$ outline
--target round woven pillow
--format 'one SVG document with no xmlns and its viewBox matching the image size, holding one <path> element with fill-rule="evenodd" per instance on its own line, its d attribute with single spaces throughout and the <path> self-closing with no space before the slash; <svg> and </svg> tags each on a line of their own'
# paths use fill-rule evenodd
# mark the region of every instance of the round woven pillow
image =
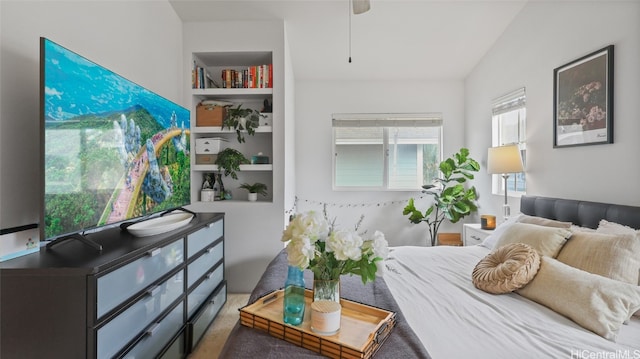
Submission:
<svg viewBox="0 0 640 359">
<path fill-rule="evenodd" d="M 532 280 L 539 270 L 540 264 L 540 257 L 537 251 L 528 245 L 521 243 L 512 243 L 500 247 L 482 259 L 475 267 L 472 273 L 472 279 L 473 283 L 477 288 L 490 293 L 497 294 L 507 293 L 522 288 Z"/>
</svg>

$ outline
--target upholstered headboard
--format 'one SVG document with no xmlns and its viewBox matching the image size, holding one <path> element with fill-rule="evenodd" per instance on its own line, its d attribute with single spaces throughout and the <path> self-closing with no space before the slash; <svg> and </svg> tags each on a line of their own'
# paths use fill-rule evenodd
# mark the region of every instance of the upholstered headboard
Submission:
<svg viewBox="0 0 640 359">
<path fill-rule="evenodd" d="M 636 229 L 640 229 L 640 207 L 575 200 L 534 196 L 521 196 L 520 212 L 528 215 L 532 215 L 567 222 L 571 222 L 575 225 L 592 228 L 597 228 L 600 220 L 603 219 L 625 225 Z"/>
</svg>

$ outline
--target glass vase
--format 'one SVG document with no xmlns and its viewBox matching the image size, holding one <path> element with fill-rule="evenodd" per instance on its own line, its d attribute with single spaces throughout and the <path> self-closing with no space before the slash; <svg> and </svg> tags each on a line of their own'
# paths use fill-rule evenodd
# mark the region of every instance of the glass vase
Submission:
<svg viewBox="0 0 640 359">
<path fill-rule="evenodd" d="M 324 300 L 336 301 L 339 305 L 340 301 L 340 279 L 328 280 L 314 280 L 313 291 L 313 301 Z"/>
<path fill-rule="evenodd" d="M 288 266 L 288 275 L 285 283 L 283 311 L 283 321 L 288 324 L 295 325 L 299 325 L 303 322 L 305 309 L 305 285 L 303 271 L 294 266 Z"/>
</svg>

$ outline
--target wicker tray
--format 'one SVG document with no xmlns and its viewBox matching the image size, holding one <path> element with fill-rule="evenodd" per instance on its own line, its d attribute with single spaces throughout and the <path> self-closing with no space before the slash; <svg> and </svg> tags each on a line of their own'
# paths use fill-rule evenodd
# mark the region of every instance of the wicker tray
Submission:
<svg viewBox="0 0 640 359">
<path fill-rule="evenodd" d="M 281 288 L 262 297 L 253 303 L 240 309 L 240 324 L 266 332 L 275 337 L 324 355 L 331 358 L 371 358 L 384 342 L 395 325 L 396 313 L 348 300 L 342 299 L 341 327 L 339 333 L 329 336 L 322 336 L 312 331 L 310 327 L 310 307 L 312 300 L 312 291 L 307 289 L 305 293 L 306 301 L 306 308 L 303 322 L 299 327 L 283 323 L 283 302 L 284 292 Z"/>
</svg>

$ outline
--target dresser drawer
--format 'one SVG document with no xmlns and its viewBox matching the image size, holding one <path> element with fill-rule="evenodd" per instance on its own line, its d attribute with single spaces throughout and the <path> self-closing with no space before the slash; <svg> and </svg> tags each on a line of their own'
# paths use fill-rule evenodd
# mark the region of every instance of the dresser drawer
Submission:
<svg viewBox="0 0 640 359">
<path fill-rule="evenodd" d="M 192 291 L 187 295 L 187 317 L 189 318 L 201 305 L 224 280 L 224 267 L 221 263 L 212 271 L 205 275 L 204 280 Z"/>
<path fill-rule="evenodd" d="M 159 359 L 180 359 L 185 358 L 187 353 L 186 350 L 186 327 L 184 327 L 179 333 L 172 341 L 167 348 L 163 353 L 159 355 Z"/>
<path fill-rule="evenodd" d="M 183 282 L 184 274 L 182 270 L 164 282 L 148 289 L 146 294 L 134 304 L 114 318 L 101 328 L 97 330 L 97 358 L 110 358 L 124 347 L 130 339 L 135 337 L 177 299 L 184 293 L 184 284 Z"/>
<path fill-rule="evenodd" d="M 223 241 L 221 241 L 214 246 L 209 248 L 204 252 L 196 259 L 188 265 L 188 276 L 187 274 L 188 282 L 188 288 L 189 288 L 217 263 L 223 258 L 224 249 L 224 245 Z"/>
<path fill-rule="evenodd" d="M 223 220 L 219 220 L 215 222 L 210 224 L 206 227 L 194 233 L 190 234 L 187 238 L 187 254 L 188 258 L 190 258 L 201 250 L 213 243 L 218 239 L 222 237 L 224 232 L 224 227 Z"/>
<path fill-rule="evenodd" d="M 179 266 L 184 260 L 184 240 L 180 239 L 168 245 L 148 251 L 146 255 L 128 264 L 123 266 L 112 272 L 97 279 L 97 292 L 96 315 L 98 318 L 107 313 L 138 292 L 143 290 L 152 283 L 173 269 Z"/>
<path fill-rule="evenodd" d="M 200 340 L 210 324 L 219 312 L 226 301 L 226 284 L 221 285 L 218 291 L 212 295 L 208 301 L 188 325 L 190 330 L 189 341 L 189 351 L 190 353 Z"/>
<path fill-rule="evenodd" d="M 148 326 L 143 337 L 139 340 L 131 350 L 122 357 L 127 359 L 136 359 L 155 358 L 164 347 L 181 328 L 183 323 L 183 319 L 184 307 L 182 301 L 165 317 L 160 321 Z"/>
</svg>

